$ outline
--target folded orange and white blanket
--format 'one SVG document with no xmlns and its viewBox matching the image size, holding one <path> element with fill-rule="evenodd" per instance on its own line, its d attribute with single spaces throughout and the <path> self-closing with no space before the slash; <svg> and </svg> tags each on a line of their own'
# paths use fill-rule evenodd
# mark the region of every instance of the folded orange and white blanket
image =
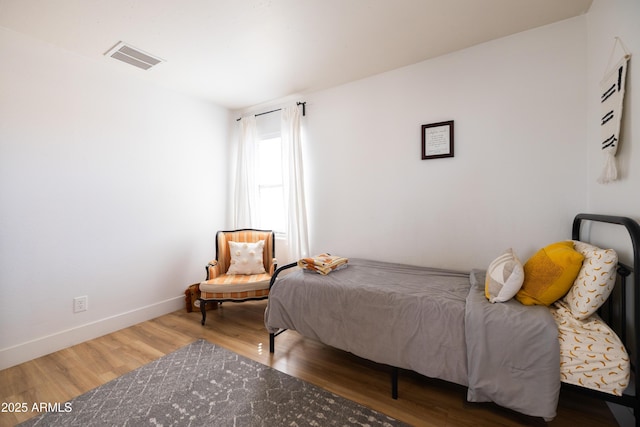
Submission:
<svg viewBox="0 0 640 427">
<path fill-rule="evenodd" d="M 335 270 L 346 267 L 348 262 L 347 258 L 337 256 L 333 256 L 327 253 L 323 253 L 309 258 L 303 258 L 298 261 L 298 266 L 304 269 L 316 272 L 321 274 L 326 275 Z"/>
</svg>

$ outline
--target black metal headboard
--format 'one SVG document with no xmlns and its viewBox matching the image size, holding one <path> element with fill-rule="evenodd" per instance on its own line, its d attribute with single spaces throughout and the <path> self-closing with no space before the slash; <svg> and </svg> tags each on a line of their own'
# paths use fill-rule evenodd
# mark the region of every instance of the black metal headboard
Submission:
<svg viewBox="0 0 640 427">
<path fill-rule="evenodd" d="M 631 239 L 633 250 L 633 266 L 629 266 L 619 262 L 618 267 L 619 281 L 614 292 L 599 312 L 604 321 L 615 331 L 626 347 L 630 354 L 631 370 L 637 375 L 640 358 L 638 349 L 640 343 L 631 339 L 640 333 L 640 225 L 635 221 L 627 217 L 580 213 L 574 218 L 572 232 L 572 240 L 580 240 L 580 232 L 583 221 L 589 221 L 621 225 L 625 227 Z M 612 397 L 599 395 L 607 400 L 625 405 L 634 408 L 638 422 L 640 403 L 640 386 L 636 377 L 631 393 L 635 396 L 625 395 L 621 397 L 608 395 Z M 633 313 L 629 314 L 627 308 L 630 293 L 633 299 Z M 628 331 L 627 324 L 631 317 L 633 327 L 632 331 Z M 634 271 L 632 284 L 627 283 L 629 277 Z M 635 346 L 633 352 L 629 351 L 631 344 Z"/>
</svg>

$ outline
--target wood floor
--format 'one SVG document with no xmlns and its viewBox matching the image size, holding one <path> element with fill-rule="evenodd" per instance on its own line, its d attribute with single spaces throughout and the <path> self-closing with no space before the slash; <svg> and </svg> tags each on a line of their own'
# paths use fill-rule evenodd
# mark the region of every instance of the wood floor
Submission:
<svg viewBox="0 0 640 427">
<path fill-rule="evenodd" d="M 547 424 L 541 419 L 527 417 L 491 404 L 470 404 L 465 401 L 465 388 L 431 379 L 406 371 L 400 371 L 399 400 L 390 398 L 390 369 L 301 337 L 297 332 L 288 331 L 276 338 L 276 350 L 274 356 L 269 353 L 268 335 L 262 322 L 266 301 L 258 301 L 239 304 L 225 303 L 220 309 L 209 311 L 205 327 L 200 325 L 200 314 L 178 311 L 57 352 L 11 368 L 0 371 L 0 395 L 3 405 L 10 402 L 31 404 L 41 402 L 62 403 L 196 340 L 202 338 L 259 362 L 319 386 L 323 388 L 415 426 L 519 426 L 523 425 L 544 426 L 616 426 L 615 419 L 603 402 L 562 391 L 557 417 Z M 0 413 L 0 426 L 12 426 L 38 414 L 27 410 L 27 413 Z"/>
</svg>

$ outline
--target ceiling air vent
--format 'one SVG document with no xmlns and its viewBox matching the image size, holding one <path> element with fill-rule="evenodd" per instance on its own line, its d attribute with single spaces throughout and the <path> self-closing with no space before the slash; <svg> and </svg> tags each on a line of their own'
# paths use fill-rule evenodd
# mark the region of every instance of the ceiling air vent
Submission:
<svg viewBox="0 0 640 427">
<path fill-rule="evenodd" d="M 142 69 L 147 70 L 154 66 L 155 66 L 164 61 L 163 60 L 145 53 L 142 51 L 123 42 L 119 42 L 105 54 L 105 55 L 129 64 Z"/>
</svg>

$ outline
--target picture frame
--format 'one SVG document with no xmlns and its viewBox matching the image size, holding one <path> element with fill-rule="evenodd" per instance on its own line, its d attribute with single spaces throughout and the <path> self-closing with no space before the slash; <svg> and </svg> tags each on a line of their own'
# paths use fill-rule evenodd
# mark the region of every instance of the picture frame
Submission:
<svg viewBox="0 0 640 427">
<path fill-rule="evenodd" d="M 454 120 L 422 125 L 421 129 L 422 139 L 422 160 L 441 158 L 454 157 Z"/>
</svg>

